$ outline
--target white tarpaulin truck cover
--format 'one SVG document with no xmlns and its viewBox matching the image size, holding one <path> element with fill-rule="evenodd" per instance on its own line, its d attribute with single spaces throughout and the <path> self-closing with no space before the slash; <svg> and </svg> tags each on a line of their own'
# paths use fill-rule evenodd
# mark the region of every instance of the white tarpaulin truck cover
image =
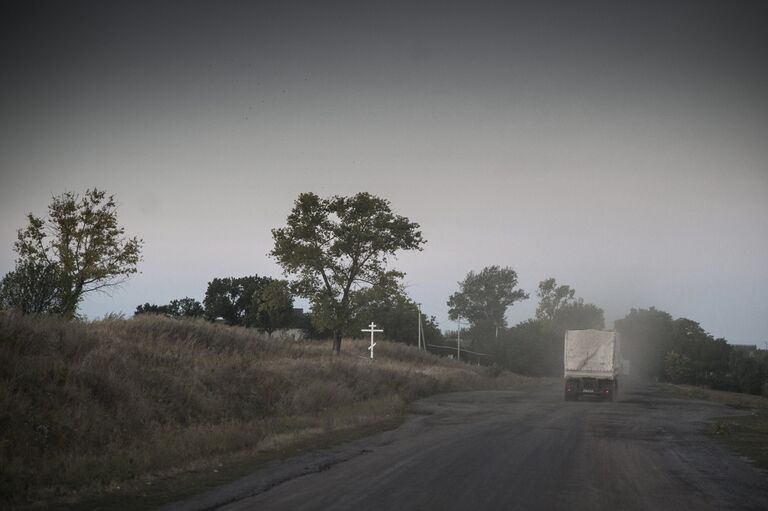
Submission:
<svg viewBox="0 0 768 511">
<path fill-rule="evenodd" d="M 621 370 L 621 358 L 619 347 L 618 334 L 612 331 L 592 330 L 567 330 L 565 336 L 565 349 L 564 353 L 565 377 L 613 377 Z"/>
</svg>

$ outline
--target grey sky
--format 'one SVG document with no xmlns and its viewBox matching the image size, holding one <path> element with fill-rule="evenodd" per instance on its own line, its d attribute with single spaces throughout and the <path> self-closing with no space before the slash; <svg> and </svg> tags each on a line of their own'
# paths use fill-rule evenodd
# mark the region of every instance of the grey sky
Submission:
<svg viewBox="0 0 768 511">
<path fill-rule="evenodd" d="M 537 282 L 551 276 L 576 288 L 577 294 L 605 309 L 610 322 L 634 307 L 654 306 L 698 321 L 710 332 L 734 342 L 761 342 L 768 337 L 768 148 L 768 76 L 764 62 L 768 41 L 761 2 L 694 2 L 640 2 L 409 3 L 350 4 L 229 2 L 104 6 L 97 2 L 7 9 L 0 32 L 0 173 L 0 272 L 13 268 L 12 242 L 28 211 L 43 214 L 52 194 L 98 186 L 117 195 L 123 225 L 146 241 L 142 273 L 112 296 L 89 297 L 83 311 L 91 317 L 187 295 L 202 298 L 207 281 L 216 276 L 279 275 L 279 268 L 265 256 L 271 247 L 270 228 L 283 224 L 295 198 L 303 190 L 328 195 L 368 191 L 390 199 L 396 211 L 420 223 L 428 244 L 423 252 L 401 256 L 397 266 L 408 273 L 409 292 L 448 329 L 446 299 L 466 272 L 492 264 L 513 266 L 532 298 L 509 310 L 510 324 L 532 316 Z"/>
</svg>

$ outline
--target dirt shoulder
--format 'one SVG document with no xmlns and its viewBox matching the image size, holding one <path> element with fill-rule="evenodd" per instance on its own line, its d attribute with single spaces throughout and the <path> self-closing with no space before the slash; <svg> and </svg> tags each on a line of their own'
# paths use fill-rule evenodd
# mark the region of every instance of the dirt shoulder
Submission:
<svg viewBox="0 0 768 511">
<path fill-rule="evenodd" d="M 706 430 L 707 435 L 724 443 L 734 452 L 751 460 L 756 467 L 768 470 L 768 398 L 752 395 L 713 390 L 707 388 L 684 385 L 663 384 L 659 386 L 663 391 L 679 397 L 711 401 L 721 403 L 733 408 L 744 411 L 743 415 L 730 416 L 717 418 Z"/>
</svg>

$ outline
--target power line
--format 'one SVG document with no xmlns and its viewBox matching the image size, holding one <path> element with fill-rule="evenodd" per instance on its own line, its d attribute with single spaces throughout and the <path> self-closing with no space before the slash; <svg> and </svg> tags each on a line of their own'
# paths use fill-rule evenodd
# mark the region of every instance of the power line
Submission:
<svg viewBox="0 0 768 511">
<path fill-rule="evenodd" d="M 446 349 L 453 351 L 456 348 L 449 346 L 427 344 L 426 346 L 433 348 Z M 491 356 L 488 354 L 471 351 L 466 349 L 462 349 L 462 352 L 467 353 L 469 353 L 480 356 Z"/>
</svg>

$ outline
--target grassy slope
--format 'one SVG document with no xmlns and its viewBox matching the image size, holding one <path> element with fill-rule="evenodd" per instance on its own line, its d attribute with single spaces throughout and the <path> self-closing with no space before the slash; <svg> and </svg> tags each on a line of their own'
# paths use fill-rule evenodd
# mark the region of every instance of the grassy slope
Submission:
<svg viewBox="0 0 768 511">
<path fill-rule="evenodd" d="M 345 341 L 342 356 L 332 357 L 329 343 L 310 341 L 277 341 L 244 329 L 194 321 L 179 321 L 153 316 L 81 323 L 0 313 L 0 488 L 0 502 L 49 502 L 95 495 L 130 481 L 150 482 L 159 476 L 219 465 L 220 461 L 304 445 L 346 431 L 364 431 L 372 426 L 391 423 L 402 414 L 406 402 L 435 392 L 512 386 L 532 380 L 506 373 L 500 374 L 418 352 L 415 348 L 380 341 L 375 362 L 368 359 L 364 341 Z"/>
<path fill-rule="evenodd" d="M 662 388 L 676 395 L 696 399 L 702 399 L 722 403 L 751 413 L 740 416 L 732 416 L 720 418 L 708 428 L 707 434 L 724 442 L 735 452 L 752 460 L 755 466 L 768 470 L 768 398 L 760 396 L 730 392 L 713 390 L 707 388 L 685 385 L 677 385 L 665 384 Z"/>
</svg>

